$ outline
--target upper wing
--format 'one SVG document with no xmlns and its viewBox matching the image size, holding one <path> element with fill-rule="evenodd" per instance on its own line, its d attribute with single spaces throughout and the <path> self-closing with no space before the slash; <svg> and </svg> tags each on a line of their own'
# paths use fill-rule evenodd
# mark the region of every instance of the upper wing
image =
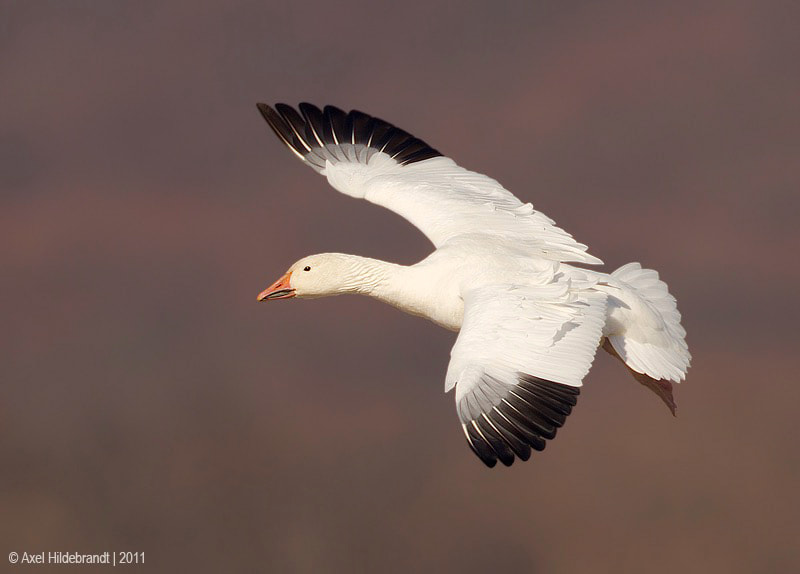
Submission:
<svg viewBox="0 0 800 574">
<path fill-rule="evenodd" d="M 264 104 L 258 104 L 259 110 L 280 139 L 301 159 L 328 179 L 329 183 L 340 192 L 381 205 L 397 213 L 419 228 L 437 247 L 458 235 L 479 233 L 504 239 L 530 251 L 530 255 L 552 260 L 598 264 L 600 260 L 586 252 L 587 247 L 577 242 L 550 219 L 521 201 L 491 178 L 462 168 L 420 140 L 382 120 L 354 110 L 348 113 L 329 105 L 322 110 L 308 104 L 299 104 L 299 112 L 284 104 L 277 104 L 274 109 Z"/>
<path fill-rule="evenodd" d="M 452 352 L 446 380 L 446 391 L 454 387 L 458 415 L 471 449 L 491 468 L 499 458 L 506 465 L 512 464 L 515 455 L 525 461 L 530 457 L 530 449 L 543 450 L 546 439 L 552 439 L 576 403 L 582 379 L 589 370 L 601 338 L 606 309 L 606 294 L 592 290 L 573 287 L 568 280 L 541 286 L 493 285 L 481 287 L 464 293 L 465 308 L 463 325 Z"/>
</svg>

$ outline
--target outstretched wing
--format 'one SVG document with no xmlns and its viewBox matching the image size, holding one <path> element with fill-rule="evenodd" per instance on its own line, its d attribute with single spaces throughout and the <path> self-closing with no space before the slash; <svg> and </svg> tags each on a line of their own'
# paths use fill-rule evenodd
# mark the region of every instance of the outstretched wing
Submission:
<svg viewBox="0 0 800 574">
<path fill-rule="evenodd" d="M 483 286 L 465 293 L 464 323 L 452 352 L 446 380 L 446 391 L 454 387 L 457 412 L 470 447 L 486 465 L 493 467 L 498 459 L 507 466 L 513 463 L 515 456 L 527 461 L 532 450 L 544 450 L 546 439 L 553 439 L 576 403 L 582 379 L 588 372 L 601 339 L 606 309 L 606 295 L 587 289 L 577 289 L 564 279 L 558 282 L 540 286 L 498 285 Z"/>
<path fill-rule="evenodd" d="M 323 109 L 304 103 L 299 105 L 299 112 L 288 105 L 278 104 L 274 108 L 258 103 L 258 109 L 281 140 L 301 159 L 316 171 L 326 176 L 330 184 L 342 193 L 383 206 L 399 214 L 417 227 L 438 247 L 453 237 L 466 234 L 480 234 L 506 240 L 536 256 L 551 260 L 598 264 L 600 260 L 586 252 L 587 247 L 577 242 L 550 219 L 521 201 L 491 178 L 462 168 L 422 141 L 384 121 L 355 110 L 348 113 L 329 105 Z"/>
</svg>

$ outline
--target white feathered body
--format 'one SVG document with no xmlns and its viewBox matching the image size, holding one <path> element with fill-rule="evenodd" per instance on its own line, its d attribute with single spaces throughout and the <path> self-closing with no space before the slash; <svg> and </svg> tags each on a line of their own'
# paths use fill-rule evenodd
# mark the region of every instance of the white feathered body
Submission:
<svg viewBox="0 0 800 574">
<path fill-rule="evenodd" d="M 542 294 L 559 292 L 563 301 L 595 294 L 594 304 L 604 306 L 603 321 L 598 346 L 606 337 L 630 369 L 654 378 L 678 382 L 684 378 L 690 359 L 675 300 L 654 270 L 642 269 L 638 263 L 631 263 L 610 274 L 531 256 L 523 250 L 503 245 L 488 245 L 485 237 L 460 237 L 446 243 L 421 262 L 408 267 L 385 264 L 393 271 L 378 289 L 370 290 L 368 294 L 407 313 L 425 318 L 449 330 L 460 331 L 464 317 L 464 294 L 479 287 L 495 286 L 498 291 L 514 286 L 518 291 L 527 288 L 532 297 L 537 296 L 537 287 Z M 509 319 L 508 327 L 522 320 L 519 316 Z M 537 330 L 532 329 L 524 334 L 527 339 Z M 567 382 L 564 377 L 553 375 L 554 379 Z M 366 267 L 382 266 L 382 262 L 376 262 Z"/>
</svg>

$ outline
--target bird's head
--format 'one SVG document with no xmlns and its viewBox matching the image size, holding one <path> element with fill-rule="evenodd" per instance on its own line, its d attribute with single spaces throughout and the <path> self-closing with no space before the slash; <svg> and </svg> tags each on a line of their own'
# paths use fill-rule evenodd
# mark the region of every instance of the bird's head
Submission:
<svg viewBox="0 0 800 574">
<path fill-rule="evenodd" d="M 340 294 L 352 291 L 355 269 L 353 256 L 331 253 L 308 256 L 294 263 L 282 277 L 259 294 L 257 300 L 260 301 L 298 297 L 303 298 L 314 298 Z"/>
</svg>

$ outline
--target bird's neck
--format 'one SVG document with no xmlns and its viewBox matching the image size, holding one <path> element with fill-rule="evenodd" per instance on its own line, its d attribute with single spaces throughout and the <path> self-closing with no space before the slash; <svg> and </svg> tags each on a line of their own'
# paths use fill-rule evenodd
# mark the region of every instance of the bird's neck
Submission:
<svg viewBox="0 0 800 574">
<path fill-rule="evenodd" d="M 414 267 L 405 266 L 365 257 L 353 256 L 352 263 L 352 272 L 348 282 L 347 292 L 360 294 L 369 296 L 407 312 L 416 315 L 428 315 L 419 307 L 424 306 L 428 293 L 423 293 L 423 284 L 415 279 Z"/>
<path fill-rule="evenodd" d="M 391 304 L 397 304 L 393 301 L 400 294 L 405 273 L 409 268 L 404 266 L 370 258 L 350 255 L 350 270 L 343 286 L 343 292 L 370 296 Z"/>
<path fill-rule="evenodd" d="M 430 269 L 419 265 L 405 266 L 369 258 L 354 256 L 347 256 L 350 260 L 350 271 L 340 292 L 366 295 L 393 306 L 409 314 L 426 318 L 445 328 L 456 331 L 460 328 L 463 315 L 463 302 L 457 294 L 442 291 L 442 282 L 430 275 Z"/>
</svg>

